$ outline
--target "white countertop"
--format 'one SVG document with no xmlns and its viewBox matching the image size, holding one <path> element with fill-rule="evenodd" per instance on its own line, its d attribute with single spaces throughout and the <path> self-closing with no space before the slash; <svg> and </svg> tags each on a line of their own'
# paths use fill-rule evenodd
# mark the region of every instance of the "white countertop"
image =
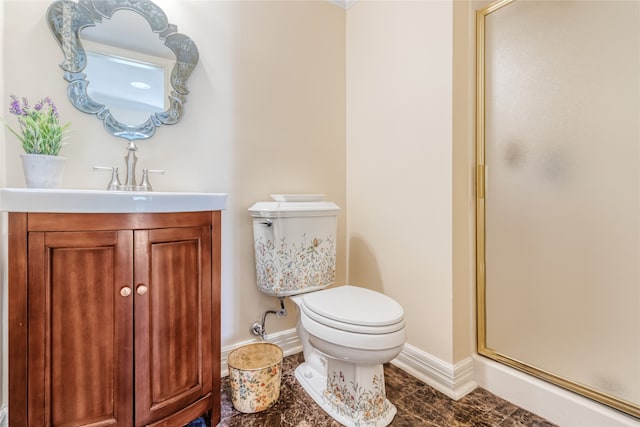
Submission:
<svg viewBox="0 0 640 427">
<path fill-rule="evenodd" d="M 190 212 L 224 210 L 226 206 L 227 193 L 159 192 L 109 191 L 101 190 L 49 189 L 17 188 L 0 188 L 0 211 L 13 212 L 87 213 L 144 213 L 167 212 Z"/>
</svg>

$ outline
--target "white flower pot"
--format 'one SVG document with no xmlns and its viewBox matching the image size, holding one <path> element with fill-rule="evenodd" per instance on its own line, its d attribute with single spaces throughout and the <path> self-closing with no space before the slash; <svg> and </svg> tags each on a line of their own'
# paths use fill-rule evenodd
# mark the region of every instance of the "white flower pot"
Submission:
<svg viewBox="0 0 640 427">
<path fill-rule="evenodd" d="M 60 188 L 64 166 L 66 158 L 57 156 L 38 154 L 22 154 L 22 161 L 25 179 L 28 188 Z"/>
</svg>

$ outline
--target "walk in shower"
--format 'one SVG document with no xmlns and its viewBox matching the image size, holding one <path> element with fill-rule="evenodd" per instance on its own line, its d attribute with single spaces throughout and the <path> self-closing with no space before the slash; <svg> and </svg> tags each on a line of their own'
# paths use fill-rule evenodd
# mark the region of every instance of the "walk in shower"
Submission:
<svg viewBox="0 0 640 427">
<path fill-rule="evenodd" d="M 639 418 L 640 413 L 640 1 L 552 1 L 502 0 L 477 13 L 477 275 L 478 353 L 534 375 Z"/>
</svg>

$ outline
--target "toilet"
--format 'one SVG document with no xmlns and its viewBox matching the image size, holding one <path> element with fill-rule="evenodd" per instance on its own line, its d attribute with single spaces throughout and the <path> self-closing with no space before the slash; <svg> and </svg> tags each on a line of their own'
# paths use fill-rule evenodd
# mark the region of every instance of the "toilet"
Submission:
<svg viewBox="0 0 640 427">
<path fill-rule="evenodd" d="M 295 377 L 309 396 L 331 416 L 345 426 L 380 427 L 390 424 L 396 413 L 396 407 L 386 398 L 383 365 L 399 355 L 406 340 L 404 312 L 400 304 L 384 294 L 360 287 L 347 285 L 326 289 L 335 282 L 337 217 L 340 209 L 335 203 L 323 200 L 323 195 L 272 195 L 272 201 L 255 203 L 249 210 L 253 220 L 253 228 L 257 284 L 260 291 L 276 297 L 290 297 L 297 309 L 297 333 L 302 344 L 305 361 L 296 368 Z"/>
</svg>

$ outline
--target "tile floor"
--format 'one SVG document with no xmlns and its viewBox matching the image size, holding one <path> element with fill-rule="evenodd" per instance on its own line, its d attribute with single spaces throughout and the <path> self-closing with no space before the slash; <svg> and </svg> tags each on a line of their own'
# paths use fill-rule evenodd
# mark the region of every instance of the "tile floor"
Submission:
<svg viewBox="0 0 640 427">
<path fill-rule="evenodd" d="M 553 427 L 553 424 L 498 397 L 483 389 L 478 388 L 458 401 L 452 400 L 443 394 L 392 365 L 388 363 L 385 367 L 387 398 L 396 405 L 398 411 L 391 426 L 460 427 L 480 426 L 485 427 Z M 296 380 L 294 374 L 295 367 L 303 361 L 302 352 L 285 358 L 283 362 L 283 374 L 280 399 L 271 409 L 255 414 L 241 414 L 233 408 L 228 378 L 224 378 L 222 384 L 222 402 L 220 427 L 277 427 L 281 426 L 302 427 L 337 427 L 342 426 L 326 414 L 303 390 Z"/>
</svg>

